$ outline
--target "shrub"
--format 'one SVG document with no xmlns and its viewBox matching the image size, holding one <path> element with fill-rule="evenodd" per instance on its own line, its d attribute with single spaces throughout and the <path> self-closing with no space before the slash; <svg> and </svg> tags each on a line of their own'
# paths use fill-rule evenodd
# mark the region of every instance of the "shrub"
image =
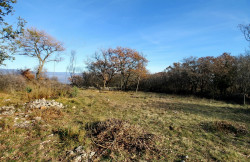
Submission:
<svg viewBox="0 0 250 162">
<path fill-rule="evenodd" d="M 31 69 L 28 69 L 24 70 L 20 70 L 20 74 L 24 77 L 29 80 L 34 80 L 35 79 L 35 75 L 29 70 Z"/>
<path fill-rule="evenodd" d="M 29 86 L 32 91 L 26 95 L 29 100 L 45 98 L 47 99 L 50 98 L 56 99 L 55 98 L 61 97 L 59 96 L 66 97 L 71 97 L 72 92 L 72 88 L 68 85 L 62 84 L 56 81 L 52 80 L 40 80 L 38 81 L 29 83 Z"/>
<path fill-rule="evenodd" d="M 77 97 L 79 90 L 75 85 L 72 89 L 71 93 L 71 97 Z"/>
<path fill-rule="evenodd" d="M 32 92 L 32 88 L 28 87 L 25 88 L 27 89 L 25 89 L 27 93 L 31 93 Z"/>
<path fill-rule="evenodd" d="M 75 86 L 80 87 L 82 86 L 84 81 L 82 77 L 77 75 L 73 75 L 75 76 L 71 76 L 69 79 L 69 80 L 71 84 L 71 85 Z"/>
<path fill-rule="evenodd" d="M 10 92 L 17 91 L 21 91 L 25 89 L 26 85 L 27 84 L 25 79 L 20 75 L 16 74 L 0 74 L 0 89 L 1 91 Z"/>
</svg>

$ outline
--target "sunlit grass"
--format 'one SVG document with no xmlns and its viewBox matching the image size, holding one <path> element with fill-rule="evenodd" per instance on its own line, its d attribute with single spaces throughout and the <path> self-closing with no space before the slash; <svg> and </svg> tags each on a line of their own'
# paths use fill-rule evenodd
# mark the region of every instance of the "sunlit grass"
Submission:
<svg viewBox="0 0 250 162">
<path fill-rule="evenodd" d="M 165 160 L 173 161 L 183 159 L 180 157 L 188 155 L 188 161 L 248 161 L 250 150 L 248 142 L 249 140 L 249 133 L 239 136 L 229 132 L 217 131 L 208 131 L 202 127 L 202 123 L 212 123 L 216 121 L 226 121 L 234 125 L 244 125 L 249 131 L 250 123 L 249 108 L 245 106 L 230 104 L 224 102 L 197 98 L 172 95 L 138 92 L 140 93 L 115 91 L 113 92 L 100 92 L 96 90 L 81 90 L 78 96 L 74 98 L 59 97 L 57 101 L 69 106 L 62 110 L 63 115 L 54 118 L 44 117 L 37 112 L 32 113 L 45 118 L 38 124 L 30 129 L 12 128 L 13 121 L 9 120 L 5 124 L 10 126 L 0 133 L 0 139 L 1 143 L 0 150 L 0 154 L 1 160 L 9 160 L 13 159 L 24 160 L 57 160 L 64 159 L 66 155 L 66 151 L 72 149 L 77 146 L 83 145 L 88 150 L 94 149 L 94 145 L 86 135 L 85 124 L 97 121 L 102 121 L 112 118 L 128 121 L 133 124 L 143 127 L 146 131 L 162 137 L 164 142 L 164 146 L 163 150 L 166 154 Z M 13 97 L 10 95 L 1 93 L 0 100 L 1 105 L 6 104 L 2 101 L 8 97 L 18 103 L 18 95 Z M 51 141 L 43 146 L 39 144 L 50 139 Z M 55 134 L 50 137 L 51 133 Z"/>
</svg>

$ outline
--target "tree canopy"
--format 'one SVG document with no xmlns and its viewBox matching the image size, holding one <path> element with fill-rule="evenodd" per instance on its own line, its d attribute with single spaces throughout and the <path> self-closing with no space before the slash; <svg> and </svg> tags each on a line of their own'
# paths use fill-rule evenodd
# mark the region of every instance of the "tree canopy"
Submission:
<svg viewBox="0 0 250 162">
<path fill-rule="evenodd" d="M 62 43 L 51 36 L 45 32 L 41 30 L 39 30 L 35 28 L 29 28 L 24 31 L 24 32 L 23 36 L 16 40 L 17 46 L 18 44 L 17 48 L 19 49 L 18 54 L 36 58 L 37 60 L 38 58 L 39 64 L 36 73 L 36 78 L 40 80 L 40 75 L 46 62 L 55 61 L 61 61 L 62 58 L 58 55 L 61 52 L 65 50 Z M 54 55 L 56 56 L 52 58 L 53 54 Z"/>
</svg>

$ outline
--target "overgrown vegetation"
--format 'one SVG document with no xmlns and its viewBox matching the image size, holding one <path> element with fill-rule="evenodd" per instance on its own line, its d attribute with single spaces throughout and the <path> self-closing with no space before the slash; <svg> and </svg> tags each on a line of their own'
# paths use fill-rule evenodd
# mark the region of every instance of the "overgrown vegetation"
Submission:
<svg viewBox="0 0 250 162">
<path fill-rule="evenodd" d="M 141 160 L 164 161 L 179 161 L 183 160 L 192 161 L 235 161 L 239 160 L 247 162 L 250 149 L 248 143 L 250 135 L 249 130 L 250 126 L 249 111 L 249 107 L 219 101 L 189 97 L 153 93 L 108 91 L 105 92 L 93 90 L 79 90 L 79 94 L 75 98 L 59 97 L 55 100 L 68 106 L 63 109 L 37 109 L 30 112 L 20 107 L 20 105 L 15 105 L 16 113 L 20 110 L 23 115 L 29 115 L 26 120 L 37 120 L 34 124 L 24 128 L 19 128 L 14 125 L 19 119 L 15 122 L 15 116 L 5 116 L 1 115 L 1 134 L 0 132 L 1 149 L 0 153 L 1 161 L 12 160 L 28 161 L 41 160 L 50 160 L 55 161 L 68 159 L 68 151 L 83 145 L 85 152 L 92 151 L 96 152 L 91 160 L 137 161 Z M 9 105 L 13 103 L 23 103 L 22 94 L 16 93 L 9 95 L 5 93 L 0 93 L 0 101 L 1 105 Z"/>
<path fill-rule="evenodd" d="M 203 57 L 197 58 L 191 57 L 183 60 L 183 62 L 174 63 L 173 65 L 168 67 L 164 72 L 159 73 L 150 75 L 148 78 L 143 80 L 141 84 L 141 89 L 148 91 L 171 93 L 180 94 L 190 94 L 216 99 L 225 99 L 236 102 L 245 104 L 246 99 L 249 103 L 250 85 L 249 81 L 250 77 L 250 57 L 248 53 L 245 55 L 241 55 L 236 57 L 231 55 L 227 53 L 225 53 L 220 56 L 216 57 Z"/>
<path fill-rule="evenodd" d="M 26 70 L 22 70 L 21 69 L 20 74 L 16 73 L 10 74 L 0 74 L 0 90 L 7 93 L 22 93 L 22 96 L 24 100 L 31 100 L 45 98 L 49 98 L 54 99 L 60 97 L 76 97 L 78 93 L 78 88 L 63 84 L 55 80 L 52 80 L 47 78 L 43 78 L 43 80 L 35 80 L 34 74 L 28 69 Z"/>
</svg>

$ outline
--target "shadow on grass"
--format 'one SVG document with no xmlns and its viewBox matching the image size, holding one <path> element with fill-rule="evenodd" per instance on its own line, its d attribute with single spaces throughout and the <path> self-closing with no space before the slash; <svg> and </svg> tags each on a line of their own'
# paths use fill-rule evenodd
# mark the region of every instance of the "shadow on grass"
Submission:
<svg viewBox="0 0 250 162">
<path fill-rule="evenodd" d="M 200 104 L 182 103 L 175 103 L 161 102 L 157 101 L 159 102 L 152 102 L 150 106 L 157 108 L 167 109 L 172 110 L 181 111 L 185 113 L 195 114 L 198 115 L 208 117 L 216 118 L 220 120 L 229 120 L 237 122 L 250 123 L 250 109 L 246 108 L 238 108 L 224 107 L 220 107 L 205 105 Z"/>
<path fill-rule="evenodd" d="M 76 133 L 72 133 L 69 129 L 56 129 L 58 130 L 53 130 L 53 134 L 58 134 L 61 141 L 71 140 L 78 141 L 78 136 L 80 135 Z"/>
<path fill-rule="evenodd" d="M 205 122 L 201 123 L 201 125 L 203 128 L 205 130 L 209 132 L 222 132 L 226 134 L 231 133 L 231 134 L 235 134 L 237 136 L 242 136 L 248 134 L 248 130 L 247 129 L 244 125 L 234 124 L 230 122 L 226 121 L 214 121 L 212 122 Z"/>
</svg>

